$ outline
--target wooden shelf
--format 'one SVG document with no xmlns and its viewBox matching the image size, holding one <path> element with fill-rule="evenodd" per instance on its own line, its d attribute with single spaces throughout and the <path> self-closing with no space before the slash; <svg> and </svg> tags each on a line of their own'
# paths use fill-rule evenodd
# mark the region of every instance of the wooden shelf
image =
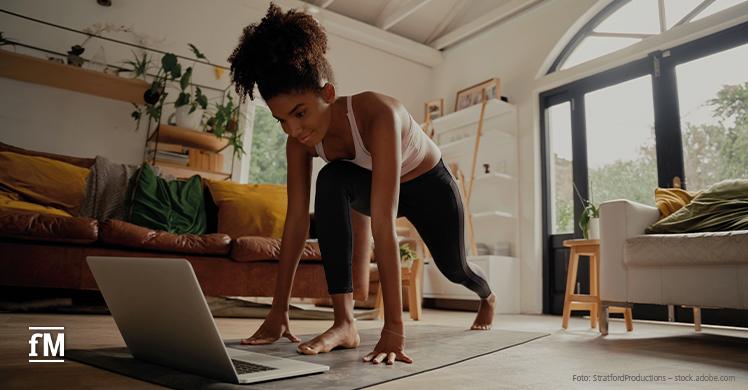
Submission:
<svg viewBox="0 0 748 390">
<path fill-rule="evenodd" d="M 156 160 L 156 164 L 155 165 L 165 172 L 173 175 L 178 178 L 188 178 L 194 175 L 200 175 L 201 177 L 213 180 L 225 180 L 231 178 L 231 173 L 210 171 L 206 170 L 197 169 L 181 165 Z"/>
<path fill-rule="evenodd" d="M 495 172 L 491 173 L 485 174 L 477 174 L 475 178 L 476 181 L 501 180 L 508 180 L 510 181 L 515 179 L 514 177 L 507 174 Z"/>
<path fill-rule="evenodd" d="M 151 85 L 143 80 L 125 78 L 114 75 L 70 65 L 62 64 L 48 60 L 0 49 L 0 76 L 27 82 L 39 84 L 137 104 L 144 104 L 143 94 Z"/>
<path fill-rule="evenodd" d="M 445 160 L 450 160 L 458 157 L 464 154 L 472 153 L 476 136 L 472 135 L 452 142 L 437 145 L 440 149 Z M 500 144 L 515 144 L 515 136 L 507 132 L 492 130 L 482 132 L 482 143 L 487 142 L 486 138 L 498 138 L 497 142 Z"/>
<path fill-rule="evenodd" d="M 456 129 L 475 123 L 479 120 L 481 108 L 481 104 L 477 104 L 458 111 L 445 115 L 432 121 L 432 124 L 437 134 Z M 516 107 L 513 105 L 498 99 L 492 99 L 487 102 L 484 120 L 487 121 L 494 117 L 511 114 L 516 116 Z"/>
<path fill-rule="evenodd" d="M 473 218 L 487 218 L 491 217 L 496 218 L 501 218 L 512 219 L 515 217 L 514 216 L 508 213 L 497 211 L 486 211 L 488 212 L 484 212 L 472 213 Z"/>
<path fill-rule="evenodd" d="M 228 146 L 228 139 L 219 138 L 211 133 L 177 127 L 165 124 L 160 124 L 158 132 L 158 141 L 164 143 L 177 144 L 197 149 L 213 152 L 218 152 Z"/>
</svg>

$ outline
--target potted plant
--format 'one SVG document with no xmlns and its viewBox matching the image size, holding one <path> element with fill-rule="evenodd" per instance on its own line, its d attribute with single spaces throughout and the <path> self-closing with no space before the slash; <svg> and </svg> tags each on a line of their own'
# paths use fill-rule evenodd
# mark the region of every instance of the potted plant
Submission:
<svg viewBox="0 0 748 390">
<path fill-rule="evenodd" d="M 143 108 L 133 103 L 135 110 L 131 115 L 137 122 L 136 130 L 138 129 L 144 112 L 148 117 L 150 122 L 152 120 L 159 124 L 165 99 L 168 94 L 166 91 L 166 86 L 169 81 L 173 81 L 181 77 L 182 73 L 180 64 L 179 64 L 175 55 L 171 53 L 166 53 L 161 60 L 161 66 L 151 83 L 151 86 L 144 93 L 144 98 L 145 104 Z"/>
<path fill-rule="evenodd" d="M 239 110 L 240 106 L 234 103 L 232 96 L 227 94 L 225 103 L 216 103 L 212 112 L 210 113 L 205 125 L 205 131 L 213 133 L 217 137 L 227 139 L 234 150 L 234 157 L 241 157 L 245 152 L 243 148 L 243 133 L 239 131 L 238 125 L 241 114 Z"/>
<path fill-rule="evenodd" d="M 187 68 L 180 78 L 180 93 L 177 99 L 174 103 L 176 110 L 176 122 L 177 126 L 196 130 L 200 128 L 201 121 L 208 104 L 207 98 L 199 87 L 193 87 L 191 81 L 193 66 Z M 189 46 L 196 58 L 207 60 L 206 56 L 190 43 Z M 189 86 L 189 92 L 186 90 Z"/>
<path fill-rule="evenodd" d="M 574 189 L 580 200 L 585 206 L 580 216 L 579 226 L 582 231 L 584 239 L 599 239 L 599 206 L 596 206 L 592 201 L 583 199 L 575 185 L 574 184 Z"/>
<path fill-rule="evenodd" d="M 581 214 L 580 219 L 579 225 L 583 233 L 585 239 L 599 239 L 599 206 L 594 205 L 592 202 L 588 201 L 587 200 L 586 205 Z"/>
<path fill-rule="evenodd" d="M 67 53 L 67 63 L 74 66 L 81 67 L 85 61 L 80 55 L 86 50 L 80 45 L 73 45 Z"/>
<path fill-rule="evenodd" d="M 118 72 L 132 73 L 133 74 L 132 78 L 141 78 L 146 81 L 146 76 L 148 71 L 151 67 L 151 59 L 149 57 L 147 52 L 143 52 L 143 56 L 139 58 L 138 54 L 132 51 L 133 56 L 133 60 L 124 61 L 123 64 L 129 65 L 132 69 L 122 69 Z"/>
<path fill-rule="evenodd" d="M 399 248 L 402 267 L 407 268 L 411 268 L 414 260 L 416 259 L 417 255 L 410 247 L 408 244 L 400 244 Z"/>
</svg>

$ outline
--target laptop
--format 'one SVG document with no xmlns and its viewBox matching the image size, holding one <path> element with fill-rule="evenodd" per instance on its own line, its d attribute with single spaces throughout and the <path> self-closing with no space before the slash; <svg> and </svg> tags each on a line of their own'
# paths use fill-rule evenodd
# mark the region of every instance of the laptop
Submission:
<svg viewBox="0 0 748 390">
<path fill-rule="evenodd" d="M 244 384 L 323 372 L 329 370 L 327 366 L 251 352 L 243 349 L 227 348 L 222 340 L 191 265 L 186 259 L 158 258 L 106 257 L 88 256 L 87 261 L 109 309 L 132 355 L 137 359 L 226 382 Z"/>
</svg>

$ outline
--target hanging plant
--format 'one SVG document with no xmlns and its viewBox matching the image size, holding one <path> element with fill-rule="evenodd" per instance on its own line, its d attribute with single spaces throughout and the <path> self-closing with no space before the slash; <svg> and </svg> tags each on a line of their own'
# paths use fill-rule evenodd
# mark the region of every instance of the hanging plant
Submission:
<svg viewBox="0 0 748 390">
<path fill-rule="evenodd" d="M 144 113 L 148 116 L 149 122 L 152 120 L 158 124 L 160 120 L 165 99 L 168 95 L 166 88 L 167 83 L 180 78 L 182 74 L 181 67 L 175 55 L 171 53 L 166 53 L 161 60 L 161 65 L 149 88 L 145 91 L 143 96 L 145 104 L 143 107 L 134 104 L 135 110 L 130 115 L 137 121 L 136 130 L 138 130 Z"/>
</svg>

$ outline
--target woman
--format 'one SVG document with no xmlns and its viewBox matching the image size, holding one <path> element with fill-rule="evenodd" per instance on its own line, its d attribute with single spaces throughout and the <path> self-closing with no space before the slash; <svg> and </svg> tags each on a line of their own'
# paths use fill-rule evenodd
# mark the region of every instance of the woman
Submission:
<svg viewBox="0 0 748 390">
<path fill-rule="evenodd" d="M 352 275 L 352 236 L 367 245 L 369 234 L 373 235 L 384 298 L 384 326 L 375 350 L 364 357 L 366 362 L 393 364 L 395 360 L 412 363 L 404 350 L 405 340 L 403 323 L 399 250 L 395 230 L 397 216 L 407 217 L 422 237 L 440 270 L 453 282 L 462 284 L 478 294 L 482 301 L 472 329 L 490 329 L 495 298 L 481 271 L 466 262 L 465 255 L 462 202 L 453 178 L 441 159 L 440 152 L 398 100 L 372 91 L 346 97 L 336 97 L 331 67 L 324 56 L 327 49 L 327 36 L 310 15 L 291 10 L 285 13 L 272 3 L 263 21 L 245 28 L 239 44 L 229 58 L 233 81 L 240 96 L 253 98 L 254 84 L 288 137 L 286 147 L 288 170 L 288 207 L 280 254 L 280 265 L 272 309 L 259 329 L 242 344 L 268 344 L 282 337 L 300 342 L 289 330 L 288 305 L 293 279 L 308 230 L 312 158 L 318 156 L 329 162 L 320 171 L 316 182 L 315 219 L 328 289 L 333 301 L 334 323 L 328 331 L 298 346 L 299 353 L 316 354 L 339 348 L 356 348 L 360 341 L 353 318 Z M 365 249 L 356 247 L 358 253 L 367 253 Z"/>
</svg>

